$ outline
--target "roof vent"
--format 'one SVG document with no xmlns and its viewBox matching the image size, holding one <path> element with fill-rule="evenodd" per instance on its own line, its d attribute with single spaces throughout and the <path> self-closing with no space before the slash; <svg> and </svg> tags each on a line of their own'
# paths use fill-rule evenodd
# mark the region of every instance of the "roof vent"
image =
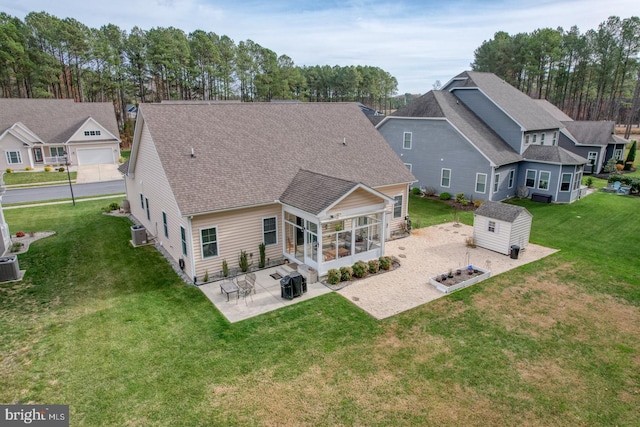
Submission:
<svg viewBox="0 0 640 427">
<path fill-rule="evenodd" d="M 343 146 L 346 146 L 347 145 L 346 141 L 346 137 L 344 138 L 343 139 Z"/>
<path fill-rule="evenodd" d="M 191 158 L 195 158 L 196 157 L 193 146 L 191 149 Z"/>
</svg>

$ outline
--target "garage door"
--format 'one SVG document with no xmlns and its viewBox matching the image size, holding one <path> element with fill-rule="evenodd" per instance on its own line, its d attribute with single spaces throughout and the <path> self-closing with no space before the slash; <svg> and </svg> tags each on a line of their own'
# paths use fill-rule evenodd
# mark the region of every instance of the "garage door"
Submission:
<svg viewBox="0 0 640 427">
<path fill-rule="evenodd" d="M 114 163 L 113 152 L 111 148 L 95 148 L 91 149 L 77 149 L 78 164 L 82 165 L 109 164 Z"/>
</svg>

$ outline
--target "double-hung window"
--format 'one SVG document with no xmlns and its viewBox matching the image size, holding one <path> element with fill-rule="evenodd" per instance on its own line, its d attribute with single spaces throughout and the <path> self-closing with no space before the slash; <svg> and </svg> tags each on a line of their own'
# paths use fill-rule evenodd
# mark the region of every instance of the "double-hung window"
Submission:
<svg viewBox="0 0 640 427">
<path fill-rule="evenodd" d="M 546 133 L 541 133 L 541 136 L 540 145 L 544 145 Z"/>
<path fill-rule="evenodd" d="M 6 154 L 7 163 L 10 164 L 20 164 L 22 163 L 22 159 L 21 152 L 19 151 L 7 151 Z"/>
<path fill-rule="evenodd" d="M 50 152 L 52 157 L 62 157 L 66 156 L 64 147 L 58 146 L 53 146 L 55 147 L 50 147 Z"/>
<path fill-rule="evenodd" d="M 400 218 L 402 215 L 402 209 L 403 197 L 402 195 L 398 195 L 394 197 L 395 203 L 394 202 L 393 218 Z"/>
<path fill-rule="evenodd" d="M 162 213 L 162 217 L 163 223 L 164 233 L 165 237 L 169 237 L 168 232 L 168 227 L 167 216 L 166 212 L 163 211 Z"/>
<path fill-rule="evenodd" d="M 509 189 L 513 188 L 514 182 L 515 172 L 514 170 L 510 170 L 508 180 L 508 187 Z"/>
<path fill-rule="evenodd" d="M 544 190 L 548 190 L 549 188 L 550 172 L 548 171 L 540 171 L 538 183 L 538 189 Z"/>
<path fill-rule="evenodd" d="M 451 169 L 448 169 L 444 168 L 442 169 L 441 170 L 441 186 L 447 188 L 451 187 L 450 186 L 451 173 Z"/>
<path fill-rule="evenodd" d="M 572 175 L 571 173 L 563 173 L 562 175 L 561 182 L 560 191 L 565 192 L 570 191 L 571 187 L 571 183 Z"/>
<path fill-rule="evenodd" d="M 412 170 L 412 164 L 410 163 L 404 163 L 404 164 L 411 173 Z"/>
<path fill-rule="evenodd" d="M 183 255 L 186 256 L 188 255 L 187 249 L 186 232 L 185 228 L 182 226 L 180 226 L 181 239 L 182 251 Z"/>
<path fill-rule="evenodd" d="M 273 245 L 277 243 L 277 222 L 276 217 L 263 218 L 263 241 L 266 246 Z"/>
<path fill-rule="evenodd" d="M 496 222 L 494 221 L 488 221 L 488 225 L 487 230 L 489 232 L 495 233 L 496 231 Z"/>
<path fill-rule="evenodd" d="M 207 258 L 218 256 L 218 248 L 217 231 L 217 227 L 211 227 L 213 228 L 201 229 L 201 239 L 202 257 L 206 259 Z"/>
<path fill-rule="evenodd" d="M 500 174 L 498 173 L 497 172 L 494 176 L 494 185 L 493 192 L 496 193 L 498 192 L 499 188 L 500 178 Z"/>
<path fill-rule="evenodd" d="M 487 174 L 481 173 L 477 173 L 476 176 L 476 180 L 475 191 L 478 193 L 485 193 L 486 191 Z"/>
<path fill-rule="evenodd" d="M 412 133 L 410 132 L 404 132 L 403 135 L 403 148 L 406 149 L 411 149 L 412 147 Z"/>
<path fill-rule="evenodd" d="M 145 197 L 145 201 L 146 211 L 147 218 L 150 222 L 150 211 L 149 202 L 148 198 Z"/>
<path fill-rule="evenodd" d="M 535 187 L 536 175 L 537 175 L 536 170 L 532 170 L 528 169 L 526 172 L 526 179 L 525 183 L 526 187 L 533 188 Z"/>
</svg>

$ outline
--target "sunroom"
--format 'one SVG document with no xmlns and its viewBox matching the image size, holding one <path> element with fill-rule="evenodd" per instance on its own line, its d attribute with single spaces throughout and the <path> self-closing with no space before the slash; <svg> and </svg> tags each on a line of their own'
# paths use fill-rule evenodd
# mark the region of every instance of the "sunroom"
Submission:
<svg viewBox="0 0 640 427">
<path fill-rule="evenodd" d="M 366 261 L 376 259 L 384 254 L 385 226 L 395 200 L 362 184 L 305 171 L 300 171 L 280 199 L 283 209 L 283 255 L 292 262 L 302 263 L 316 269 L 320 275 L 326 274 L 329 269 L 352 265 L 359 260 Z"/>
</svg>

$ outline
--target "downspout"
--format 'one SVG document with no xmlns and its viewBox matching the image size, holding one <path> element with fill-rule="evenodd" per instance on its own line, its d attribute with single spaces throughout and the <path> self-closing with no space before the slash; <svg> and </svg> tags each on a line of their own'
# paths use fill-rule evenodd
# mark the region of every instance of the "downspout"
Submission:
<svg viewBox="0 0 640 427">
<path fill-rule="evenodd" d="M 492 165 L 491 170 L 491 176 L 489 194 L 489 201 L 494 201 L 494 188 L 496 171 L 496 167 Z"/>
<path fill-rule="evenodd" d="M 192 217 L 187 217 L 187 229 L 188 235 L 187 240 L 189 244 L 189 248 L 191 249 L 190 264 L 192 276 L 194 280 L 194 284 L 196 284 L 195 265 L 195 253 L 192 240 L 193 236 L 192 231 Z"/>
</svg>

